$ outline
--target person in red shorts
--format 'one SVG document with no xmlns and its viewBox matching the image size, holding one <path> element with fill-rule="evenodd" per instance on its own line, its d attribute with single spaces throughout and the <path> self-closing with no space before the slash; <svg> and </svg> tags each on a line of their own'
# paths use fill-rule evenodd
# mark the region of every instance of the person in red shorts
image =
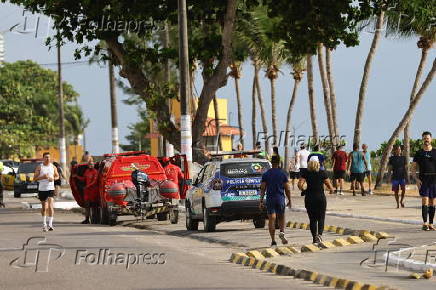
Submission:
<svg viewBox="0 0 436 290">
<path fill-rule="evenodd" d="M 345 173 L 347 168 L 347 164 L 348 158 L 347 154 L 343 149 L 343 145 L 339 145 L 338 147 L 337 145 L 337 149 L 333 154 L 332 159 L 334 176 L 335 182 L 335 193 L 340 195 L 344 195 L 342 191 L 343 189 L 343 185 Z M 338 192 L 338 188 L 339 186 L 339 190 Z"/>
<path fill-rule="evenodd" d="M 98 171 L 94 168 L 95 164 L 92 160 L 88 160 L 88 169 L 87 167 L 83 175 L 84 176 L 74 176 L 78 179 L 85 182 L 84 194 L 85 206 L 85 220 L 80 223 L 84 224 L 89 224 L 90 214 L 90 207 L 97 203 L 98 203 L 98 182 L 97 184 Z"/>
<path fill-rule="evenodd" d="M 162 161 L 165 173 L 168 179 L 178 185 L 180 194 L 182 193 L 183 185 L 183 174 L 179 166 L 173 164 L 170 162 L 170 158 L 166 157 L 162 157 Z"/>
</svg>

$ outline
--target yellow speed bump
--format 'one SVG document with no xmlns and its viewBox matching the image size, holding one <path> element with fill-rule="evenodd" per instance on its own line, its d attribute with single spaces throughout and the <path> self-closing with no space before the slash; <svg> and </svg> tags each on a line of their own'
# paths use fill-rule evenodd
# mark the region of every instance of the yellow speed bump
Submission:
<svg viewBox="0 0 436 290">
<path fill-rule="evenodd" d="M 326 280 L 325 278 L 324 283 L 323 285 L 327 287 L 336 287 L 338 280 L 338 278 L 330 276 L 326 276 Z"/>
<path fill-rule="evenodd" d="M 285 247 L 288 248 L 292 253 L 296 254 L 301 253 L 301 250 L 295 247 L 289 246 Z"/>
<path fill-rule="evenodd" d="M 377 237 L 374 236 L 370 234 L 363 234 L 365 235 L 361 235 L 360 238 L 364 240 L 366 242 L 374 242 L 378 240 Z"/>
<path fill-rule="evenodd" d="M 332 232 L 336 233 L 337 227 L 335 226 L 329 226 L 329 227 L 328 231 L 331 232 Z"/>
<path fill-rule="evenodd" d="M 230 261 L 234 263 L 238 263 L 238 261 L 244 257 L 249 257 L 244 253 L 232 253 L 231 258 L 230 256 Z"/>
<path fill-rule="evenodd" d="M 341 227 L 339 227 L 336 229 L 336 233 L 342 235 L 344 234 L 345 229 Z"/>
<path fill-rule="evenodd" d="M 300 223 L 296 222 L 294 224 L 293 222 L 292 228 L 298 229 L 300 227 Z"/>
<path fill-rule="evenodd" d="M 304 270 L 301 271 L 300 270 L 296 276 L 298 278 L 303 279 L 307 281 L 315 281 L 318 275 L 318 273 L 316 272 Z"/>
<path fill-rule="evenodd" d="M 348 284 L 347 284 L 345 289 L 348 290 L 360 290 L 362 289 L 362 285 L 358 282 L 354 281 L 349 281 Z"/>
<path fill-rule="evenodd" d="M 287 247 L 281 246 L 283 247 L 278 247 L 274 250 L 280 255 L 291 255 L 295 253 L 293 252 Z"/>
<path fill-rule="evenodd" d="M 309 245 L 305 245 L 301 247 L 301 252 L 316 252 L 321 250 L 316 246 L 312 244 L 307 244 Z"/>
<path fill-rule="evenodd" d="M 368 284 L 364 284 L 361 288 L 361 290 L 377 290 L 377 286 L 372 285 Z"/>
<path fill-rule="evenodd" d="M 309 225 L 305 223 L 301 223 L 300 225 L 300 229 L 307 230 L 309 227 Z"/>
<path fill-rule="evenodd" d="M 349 282 L 349 280 L 343 279 L 338 279 L 337 283 L 335 287 L 339 289 L 345 289 L 347 286 Z"/>
<path fill-rule="evenodd" d="M 286 225 L 286 227 L 292 227 L 293 223 L 292 221 L 288 221 Z"/>
<path fill-rule="evenodd" d="M 261 252 L 263 256 L 267 258 L 271 258 L 279 256 L 279 253 L 274 250 L 276 249 L 269 248 L 267 249 L 265 249 Z"/>
<path fill-rule="evenodd" d="M 352 244 L 358 244 L 366 242 L 361 238 L 358 236 L 349 236 L 347 239 L 348 242 Z"/>
<path fill-rule="evenodd" d="M 324 248 L 322 249 L 327 249 L 336 247 L 332 242 L 326 241 L 322 241 L 324 242 L 319 243 L 319 247 Z"/>
<path fill-rule="evenodd" d="M 335 246 L 340 247 L 346 246 L 350 245 L 350 243 L 344 239 L 340 238 L 338 239 L 336 239 L 332 242 Z"/>
<path fill-rule="evenodd" d="M 314 282 L 313 280 L 314 283 L 323 285 L 327 277 L 328 276 L 322 275 L 318 275 L 315 280 Z"/>
<path fill-rule="evenodd" d="M 384 232 L 377 232 L 376 231 L 375 236 L 380 239 L 385 239 L 391 237 L 388 233 Z"/>
<path fill-rule="evenodd" d="M 251 250 L 253 251 L 250 251 L 246 253 L 247 255 L 256 259 L 262 259 L 266 258 L 261 254 L 262 253 L 256 250 Z"/>
</svg>

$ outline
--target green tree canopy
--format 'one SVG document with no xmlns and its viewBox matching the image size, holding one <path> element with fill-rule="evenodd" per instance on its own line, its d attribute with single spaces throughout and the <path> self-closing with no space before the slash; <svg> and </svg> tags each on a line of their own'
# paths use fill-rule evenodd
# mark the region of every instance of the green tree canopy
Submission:
<svg viewBox="0 0 436 290">
<path fill-rule="evenodd" d="M 57 72 L 42 67 L 31 61 L 19 61 L 14 63 L 5 63 L 0 69 L 0 122 L 0 155 L 6 157 L 13 152 L 23 156 L 31 154 L 33 145 L 56 145 L 59 129 L 58 125 L 59 116 L 58 112 L 57 77 Z M 66 133 L 75 136 L 81 133 L 86 125 L 81 109 L 75 104 L 78 94 L 70 84 L 64 82 L 63 86 L 65 101 Z"/>
</svg>

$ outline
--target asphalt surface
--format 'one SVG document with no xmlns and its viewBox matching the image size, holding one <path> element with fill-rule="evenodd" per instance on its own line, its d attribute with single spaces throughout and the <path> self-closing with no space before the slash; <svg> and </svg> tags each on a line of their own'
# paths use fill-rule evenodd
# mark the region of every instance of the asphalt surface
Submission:
<svg viewBox="0 0 436 290">
<path fill-rule="evenodd" d="M 150 220 L 139 223 L 142 229 L 133 228 L 138 225 L 132 216 L 121 217 L 118 225 L 114 227 L 78 224 L 84 216 L 66 211 L 55 214 L 55 232 L 42 233 L 40 217 L 37 210 L 21 209 L 21 202 L 27 198 L 15 199 L 7 195 L 6 201 L 8 209 L 0 209 L 0 266 L 3 275 L 0 281 L 0 289 L 67 288 L 120 289 L 274 289 L 278 288 L 297 289 L 306 289 L 310 287 L 320 287 L 311 283 L 265 273 L 227 262 L 231 253 L 269 247 L 270 240 L 266 229 L 255 229 L 251 221 L 239 221 L 218 224 L 216 233 L 205 233 L 200 222 L 199 231 L 186 231 L 182 213 L 178 225 Z M 419 208 L 420 200 L 416 198 L 406 199 L 406 209 L 395 209 L 393 197 L 383 196 L 354 197 L 346 196 L 328 196 L 328 210 L 333 213 L 346 213 L 367 216 L 363 219 L 327 216 L 326 224 L 358 229 L 365 229 L 387 232 L 395 236 L 399 242 L 416 247 L 436 242 L 436 232 L 422 232 L 419 225 L 402 223 L 405 219 L 419 222 L 420 212 Z M 373 244 L 366 244 L 297 255 L 292 258 L 287 257 L 277 258 L 281 263 L 303 268 L 362 282 L 393 286 L 399 289 L 411 289 L 417 287 L 424 289 L 436 289 L 435 280 L 425 281 L 414 281 L 407 278 L 410 271 L 392 268 L 385 272 L 383 267 L 360 266 L 360 262 L 371 254 Z M 47 243 L 59 245 L 65 254 L 59 259 L 55 259 L 60 250 L 54 246 L 48 265 L 48 272 L 35 272 L 36 266 L 29 262 L 23 263 L 24 252 L 23 247 L 29 237 L 44 236 Z M 290 245 L 300 246 L 311 242 L 310 231 L 285 229 Z M 138 258 L 138 264 L 127 266 L 121 258 L 131 254 L 131 262 L 137 257 L 150 256 L 146 253 L 158 253 L 165 257 L 165 264 L 148 264 Z M 118 253 L 122 255 L 117 265 L 101 265 L 101 261 L 105 256 L 101 256 L 99 265 L 92 265 L 94 255 L 106 249 L 106 253 Z M 287 211 L 287 220 L 302 222 L 308 222 L 306 213 Z M 294 208 L 304 208 L 303 199 L 294 193 Z M 340 235 L 325 232 L 323 240 L 333 240 Z M 371 215 L 377 218 L 390 218 L 399 222 L 386 222 L 370 219 Z M 22 258 L 12 265 L 8 265 L 16 258 Z M 35 202 L 35 197 L 28 197 L 30 201 Z M 43 263 L 39 270 L 45 267 Z"/>
</svg>

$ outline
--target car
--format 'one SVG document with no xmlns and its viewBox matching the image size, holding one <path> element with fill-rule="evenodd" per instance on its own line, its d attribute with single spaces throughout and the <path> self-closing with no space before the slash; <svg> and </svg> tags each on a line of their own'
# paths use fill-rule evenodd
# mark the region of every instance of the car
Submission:
<svg viewBox="0 0 436 290">
<path fill-rule="evenodd" d="M 3 186 L 5 190 L 13 190 L 15 177 L 16 173 L 18 169 L 18 162 L 16 162 L 9 160 L 0 160 L 3 164 L 3 170 L 1 175 L 1 179 Z"/>
<path fill-rule="evenodd" d="M 191 188 L 188 190 L 185 203 L 186 213 L 186 228 L 189 230 L 198 230 L 198 226 L 199 222 L 203 222 L 205 232 L 214 232 L 217 224 L 224 221 L 231 221 L 243 219 L 253 219 L 255 228 L 265 228 L 266 211 L 259 208 L 260 188 L 262 174 L 272 167 L 268 160 L 257 158 L 231 158 L 220 161 L 213 161 L 206 163 L 194 181 Z"/>
<path fill-rule="evenodd" d="M 15 176 L 14 189 L 14 198 L 20 198 L 23 193 L 38 193 L 38 183 L 33 181 L 35 169 L 44 161 L 41 159 L 21 159 L 20 164 L 17 171 Z"/>
</svg>

